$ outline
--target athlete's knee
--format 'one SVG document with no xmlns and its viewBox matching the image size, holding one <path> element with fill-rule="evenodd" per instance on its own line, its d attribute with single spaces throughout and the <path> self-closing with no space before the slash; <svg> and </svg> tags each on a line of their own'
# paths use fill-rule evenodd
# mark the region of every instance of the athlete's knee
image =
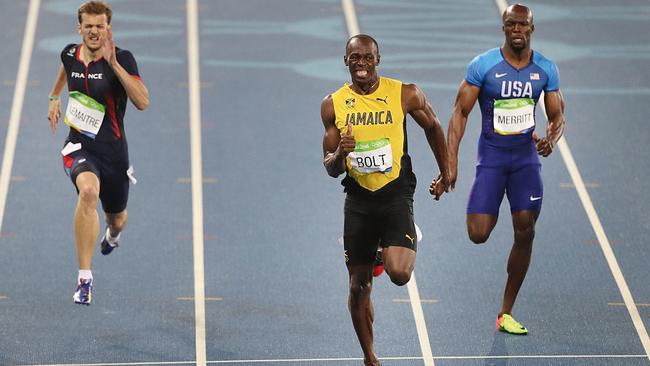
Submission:
<svg viewBox="0 0 650 366">
<path fill-rule="evenodd" d="M 481 244 L 486 242 L 495 226 L 497 221 L 497 215 L 489 214 L 473 214 L 467 213 L 467 227 L 468 235 L 471 241 L 476 244 Z"/>
<path fill-rule="evenodd" d="M 351 282 L 349 286 L 349 293 L 352 300 L 358 300 L 370 296 L 372 289 L 372 284 L 369 282 Z"/>
<path fill-rule="evenodd" d="M 468 228 L 468 235 L 471 241 L 475 244 L 482 244 L 486 242 L 489 238 L 490 234 L 489 232 L 473 230 Z"/>
<path fill-rule="evenodd" d="M 412 271 L 404 269 L 399 269 L 401 270 L 392 270 L 389 272 L 387 271 L 392 282 L 398 286 L 402 286 L 407 284 L 410 280 Z"/>
<path fill-rule="evenodd" d="M 535 227 L 537 218 L 539 214 L 538 212 L 530 211 L 524 211 L 520 212 L 513 213 L 513 220 L 514 236 L 515 244 L 522 245 L 531 245 L 535 235 Z"/>
<path fill-rule="evenodd" d="M 99 198 L 99 188 L 91 184 L 86 184 L 78 187 L 79 193 L 79 199 L 81 203 L 89 205 L 95 206 Z"/>
<path fill-rule="evenodd" d="M 515 242 L 516 244 L 527 245 L 531 245 L 533 241 L 535 234 L 535 230 L 534 225 L 525 225 L 527 226 L 518 227 L 514 229 Z"/>
</svg>

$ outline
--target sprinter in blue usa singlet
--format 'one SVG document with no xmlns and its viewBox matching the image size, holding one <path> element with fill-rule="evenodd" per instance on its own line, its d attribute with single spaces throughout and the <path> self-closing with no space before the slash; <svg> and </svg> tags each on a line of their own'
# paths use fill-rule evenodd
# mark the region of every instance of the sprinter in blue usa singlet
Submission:
<svg viewBox="0 0 650 366">
<path fill-rule="evenodd" d="M 466 224 L 470 240 L 477 244 L 486 242 L 497 222 L 501 202 L 505 194 L 510 204 L 514 234 L 514 241 L 507 265 L 508 277 L 501 307 L 496 320 L 497 330 L 515 334 L 527 334 L 528 330 L 513 318 L 511 312 L 529 266 L 535 232 L 535 224 L 541 209 L 543 198 L 540 155 L 546 157 L 552 153 L 553 148 L 562 135 L 564 122 L 564 103 L 559 87 L 559 77 L 556 65 L 540 53 L 531 49 L 531 36 L 535 29 L 531 9 L 517 3 L 507 8 L 502 17 L 505 40 L 501 47 L 492 49 L 476 57 L 468 66 L 465 78 L 460 86 L 448 130 L 448 145 L 450 156 L 450 186 L 453 191 L 458 175 L 458 150 L 471 110 L 478 99 L 481 111 L 482 130 L 478 143 L 478 158 L 475 178 L 469 195 Z M 537 137 L 542 118 L 534 113 L 542 95 L 548 120 L 545 137 Z M 437 188 L 434 181 L 432 192 Z"/>
<path fill-rule="evenodd" d="M 477 174 L 471 191 L 467 209 L 468 213 L 483 213 L 498 216 L 503 192 L 507 194 L 511 212 L 526 210 L 541 211 L 543 192 L 541 174 L 541 164 L 532 135 L 536 125 L 535 109 L 542 91 L 547 93 L 559 91 L 559 78 L 556 65 L 536 51 L 531 51 L 532 55 L 530 63 L 521 69 L 514 68 L 504 57 L 500 48 L 495 48 L 476 57 L 469 65 L 465 79 L 467 83 L 480 88 L 478 99 L 482 114 L 482 132 L 479 139 Z"/>
</svg>

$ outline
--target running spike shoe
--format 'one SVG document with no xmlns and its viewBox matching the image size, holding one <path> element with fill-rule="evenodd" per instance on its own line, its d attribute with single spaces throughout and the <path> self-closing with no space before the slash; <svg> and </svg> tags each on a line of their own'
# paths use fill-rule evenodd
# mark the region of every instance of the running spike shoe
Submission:
<svg viewBox="0 0 650 366">
<path fill-rule="evenodd" d="M 519 335 L 525 335 L 529 332 L 524 326 L 517 321 L 509 314 L 504 314 L 497 317 L 496 322 L 496 329 L 500 331 L 512 334 Z"/>
<path fill-rule="evenodd" d="M 117 242 L 113 244 L 109 243 L 107 238 L 109 235 L 109 228 L 107 228 L 104 236 L 100 244 L 100 250 L 103 255 L 107 255 L 111 253 L 113 250 L 119 246 L 119 242 Z"/>
<path fill-rule="evenodd" d="M 73 299 L 74 303 L 84 305 L 90 305 L 92 301 L 92 279 L 80 279 L 75 294 L 73 295 Z"/>
</svg>

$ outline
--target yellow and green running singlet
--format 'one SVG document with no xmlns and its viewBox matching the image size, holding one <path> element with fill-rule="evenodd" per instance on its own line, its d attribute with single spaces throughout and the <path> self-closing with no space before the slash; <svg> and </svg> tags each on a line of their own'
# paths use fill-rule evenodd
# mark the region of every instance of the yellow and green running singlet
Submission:
<svg viewBox="0 0 650 366">
<path fill-rule="evenodd" d="M 372 94 L 362 95 L 355 93 L 348 84 L 344 85 L 332 95 L 336 119 L 336 125 L 342 134 L 346 134 L 348 122 L 352 127 L 352 133 L 356 141 L 356 146 L 354 152 L 350 153 L 346 160 L 347 172 L 359 185 L 373 193 L 400 176 L 401 160 L 404 153 L 404 115 L 401 104 L 401 95 L 402 85 L 401 81 L 388 78 L 380 77 L 379 86 Z"/>
</svg>

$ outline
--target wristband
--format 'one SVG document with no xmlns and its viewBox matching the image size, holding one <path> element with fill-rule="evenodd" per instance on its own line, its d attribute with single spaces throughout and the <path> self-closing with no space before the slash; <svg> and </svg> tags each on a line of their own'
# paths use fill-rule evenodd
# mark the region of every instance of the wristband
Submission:
<svg viewBox="0 0 650 366">
<path fill-rule="evenodd" d="M 60 99 L 60 96 L 58 95 L 49 95 L 49 101 L 56 101 Z"/>
</svg>

